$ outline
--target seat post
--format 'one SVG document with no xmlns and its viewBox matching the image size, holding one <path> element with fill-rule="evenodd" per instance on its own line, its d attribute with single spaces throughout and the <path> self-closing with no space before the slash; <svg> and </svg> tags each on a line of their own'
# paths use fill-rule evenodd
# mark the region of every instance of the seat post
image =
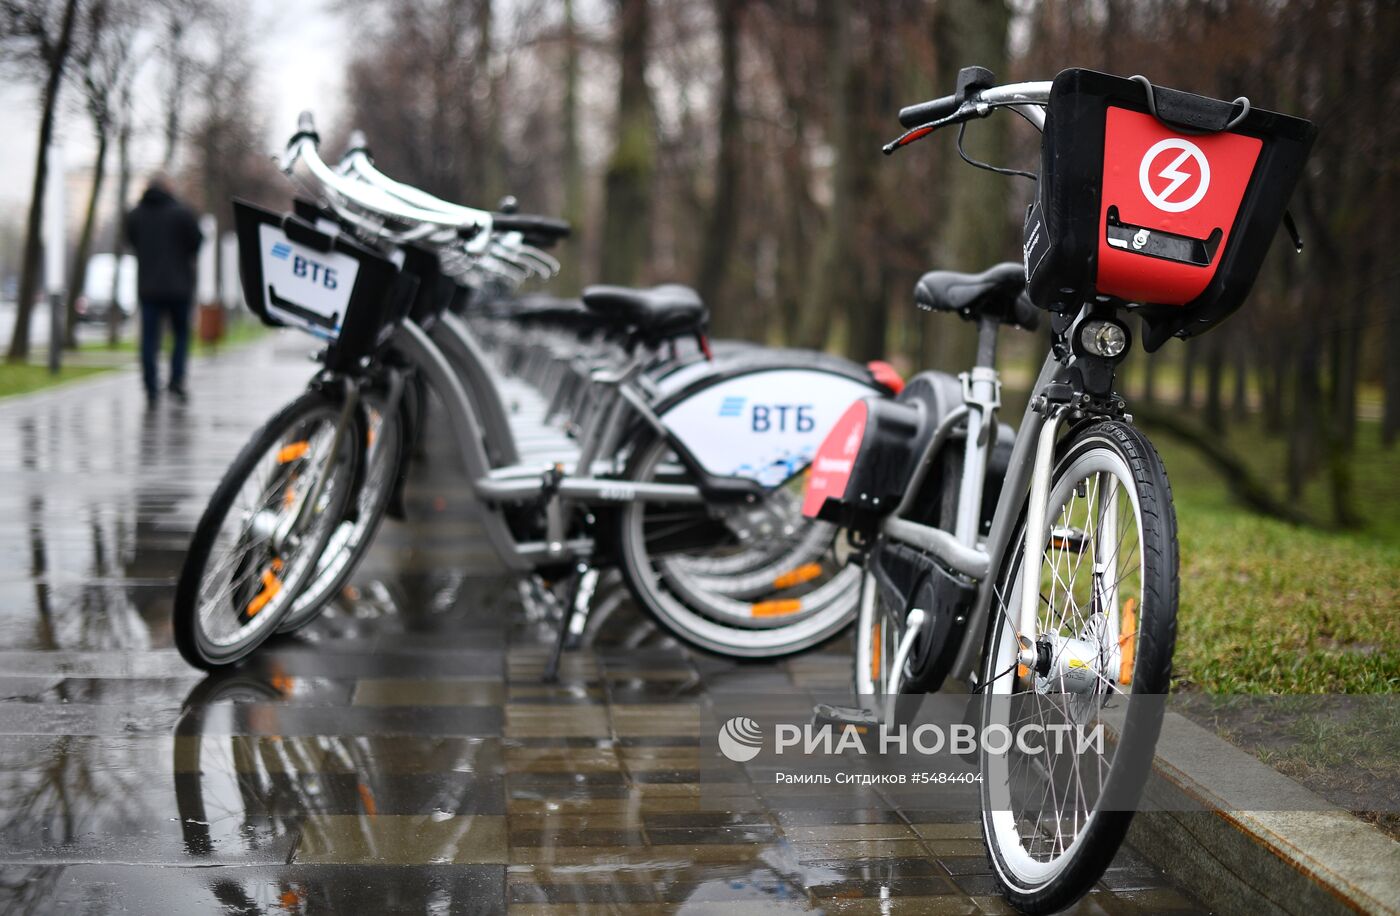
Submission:
<svg viewBox="0 0 1400 916">
<path fill-rule="evenodd" d="M 986 317 L 980 317 L 978 323 L 976 366 L 982 368 L 995 368 L 997 345 L 1000 323 L 997 319 Z"/>
</svg>

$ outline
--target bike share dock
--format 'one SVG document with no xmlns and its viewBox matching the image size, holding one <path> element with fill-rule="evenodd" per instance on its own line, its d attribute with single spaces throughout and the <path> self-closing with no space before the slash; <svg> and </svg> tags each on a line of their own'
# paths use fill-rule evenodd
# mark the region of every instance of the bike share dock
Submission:
<svg viewBox="0 0 1400 916">
<path fill-rule="evenodd" d="M 389 521 L 353 586 L 324 618 L 230 673 L 203 679 L 171 649 L 169 610 L 175 575 L 198 514 L 230 458 L 253 429 L 312 374 L 301 338 L 276 336 L 192 365 L 191 404 L 146 411 L 137 379 L 128 371 L 0 404 L 3 423 L 0 608 L 0 909 L 295 912 L 317 911 L 576 912 L 588 905 L 611 912 L 728 912 L 737 903 L 778 911 L 1009 913 L 996 890 L 974 820 L 889 806 L 877 796 L 861 811 L 769 810 L 738 786 L 726 812 L 700 806 L 701 723 L 714 691 L 844 686 L 850 678 L 849 645 L 772 664 L 740 664 L 687 652 L 665 638 L 605 579 L 590 619 L 589 645 L 565 656 L 559 683 L 541 683 L 550 629 L 526 619 L 514 579 L 504 576 L 485 543 L 447 444 L 428 440 L 424 470 L 409 483 L 407 523 Z M 1127 848 L 1073 913 L 1198 912 L 1201 904 Z"/>
</svg>

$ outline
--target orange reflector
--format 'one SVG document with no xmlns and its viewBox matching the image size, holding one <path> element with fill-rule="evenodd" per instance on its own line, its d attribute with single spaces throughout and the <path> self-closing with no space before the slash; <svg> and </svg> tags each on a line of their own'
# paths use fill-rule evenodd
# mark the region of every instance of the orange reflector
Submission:
<svg viewBox="0 0 1400 916">
<path fill-rule="evenodd" d="M 877 622 L 874 627 L 874 632 L 872 636 L 872 682 L 878 682 L 880 673 L 882 646 L 882 624 Z"/>
<path fill-rule="evenodd" d="M 284 696 L 291 696 L 295 687 L 295 679 L 278 670 L 272 674 L 269 680 L 271 686 Z"/>
<path fill-rule="evenodd" d="M 1121 618 L 1121 635 L 1119 641 L 1121 652 L 1120 670 L 1118 680 L 1121 685 L 1131 685 L 1135 660 L 1135 650 L 1137 623 L 1136 606 L 1136 598 L 1130 597 L 1124 602 Z"/>
<path fill-rule="evenodd" d="M 276 577 L 276 572 L 281 570 L 282 566 L 280 559 L 274 559 L 269 569 L 265 570 L 260 578 L 264 589 L 253 598 L 248 607 L 248 616 L 253 617 L 258 613 L 280 592 L 282 585 L 281 581 Z"/>
<path fill-rule="evenodd" d="M 820 576 L 822 569 L 821 565 L 817 563 L 808 563 L 784 573 L 775 578 L 772 583 L 772 587 L 779 590 L 791 588 L 809 581 Z"/>
<path fill-rule="evenodd" d="M 357 782 L 357 790 L 361 800 L 365 813 L 370 816 L 375 816 L 377 813 L 377 806 L 373 794 L 368 785 L 363 782 Z"/>
<path fill-rule="evenodd" d="M 299 459 L 305 456 L 309 450 L 309 441 L 303 440 L 296 442 L 287 444 L 281 448 L 277 454 L 277 460 L 279 464 L 285 464 Z"/>
<path fill-rule="evenodd" d="M 789 599 L 755 603 L 751 605 L 751 617 L 766 617 L 785 616 L 799 612 L 803 606 L 801 600 L 795 599 Z"/>
<path fill-rule="evenodd" d="M 1024 679 L 1028 677 L 1029 673 L 1029 668 L 1023 664 L 1017 664 L 1017 674 L 1018 678 Z"/>
</svg>

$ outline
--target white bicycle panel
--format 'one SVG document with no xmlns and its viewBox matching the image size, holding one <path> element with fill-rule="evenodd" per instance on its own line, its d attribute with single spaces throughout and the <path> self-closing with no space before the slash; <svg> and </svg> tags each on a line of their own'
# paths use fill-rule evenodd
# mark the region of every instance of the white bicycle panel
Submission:
<svg viewBox="0 0 1400 916">
<path fill-rule="evenodd" d="M 873 387 L 833 373 L 809 369 L 758 370 L 711 386 L 676 404 L 660 418 L 709 474 L 746 477 L 769 487 L 777 486 L 807 466 L 827 433 L 852 403 L 876 392 Z"/>
</svg>

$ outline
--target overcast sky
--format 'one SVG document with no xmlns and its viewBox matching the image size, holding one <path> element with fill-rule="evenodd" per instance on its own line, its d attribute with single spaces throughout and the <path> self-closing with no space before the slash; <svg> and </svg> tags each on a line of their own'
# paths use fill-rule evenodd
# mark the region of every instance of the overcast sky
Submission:
<svg viewBox="0 0 1400 916">
<path fill-rule="evenodd" d="M 257 97 L 268 116 L 270 135 L 267 140 L 269 151 L 294 131 L 296 115 L 305 108 L 314 111 L 321 126 L 328 127 L 342 108 L 343 74 L 349 36 L 343 19 L 328 10 L 326 0 L 248 0 L 247 7 L 259 39 L 255 51 L 260 74 Z M 0 83 L 0 185 L 0 205 L 10 212 L 7 218 L 20 219 L 28 202 L 33 173 L 38 114 L 36 86 L 19 81 Z M 64 89 L 68 94 L 59 127 L 63 139 L 65 160 L 69 168 L 87 171 L 94 148 L 88 125 L 76 110 L 72 87 Z M 159 133 L 158 68 L 149 65 L 137 103 L 139 125 L 153 135 Z M 155 140 L 136 150 L 138 175 L 152 165 L 161 148 Z"/>
</svg>

